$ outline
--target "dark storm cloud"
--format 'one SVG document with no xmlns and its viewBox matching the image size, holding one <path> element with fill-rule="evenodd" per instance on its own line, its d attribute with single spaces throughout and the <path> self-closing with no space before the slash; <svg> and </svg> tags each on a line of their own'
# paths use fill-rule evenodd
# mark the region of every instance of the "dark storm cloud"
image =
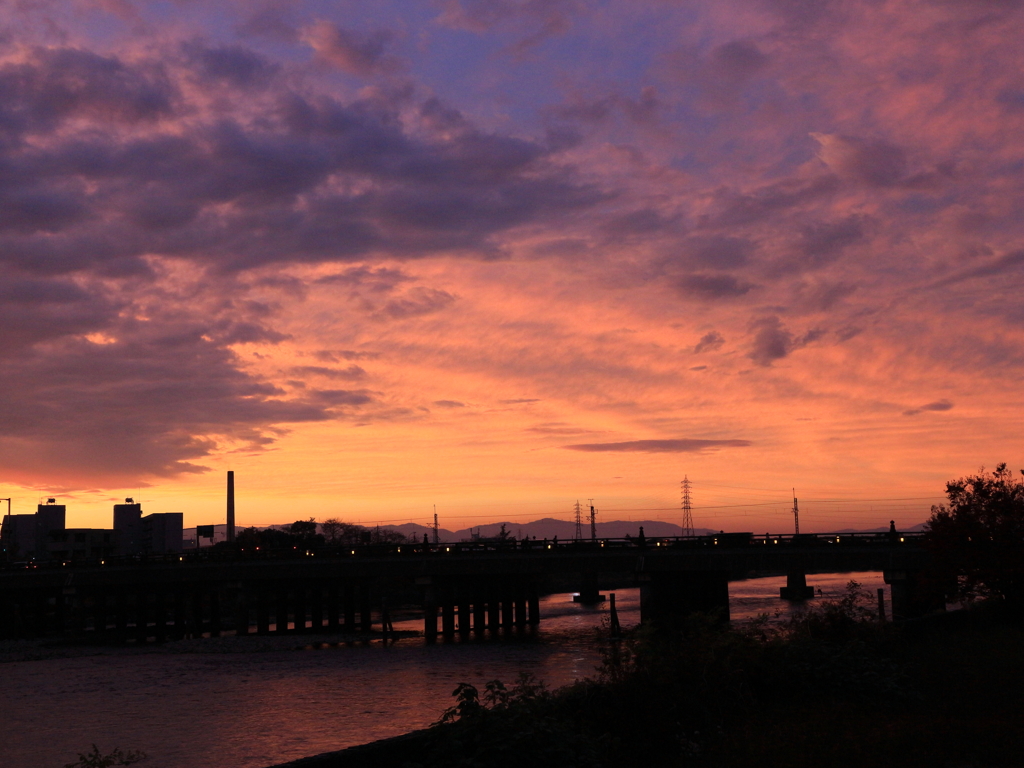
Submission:
<svg viewBox="0 0 1024 768">
<path fill-rule="evenodd" d="M 366 378 L 367 372 L 361 367 L 354 364 L 342 369 L 334 368 L 330 368 L 322 366 L 299 366 L 289 369 L 290 374 L 297 377 L 320 376 L 332 379 L 339 379 L 354 380 Z"/>
<path fill-rule="evenodd" d="M 317 58 L 350 74 L 366 76 L 379 72 L 394 70 L 399 65 L 394 58 L 386 55 L 386 48 L 392 34 L 385 30 L 380 30 L 370 33 L 364 33 L 344 28 L 322 19 L 301 32 L 305 41 L 315 49 Z"/>
<path fill-rule="evenodd" d="M 694 273 L 681 277 L 676 284 L 679 291 L 686 295 L 708 299 L 726 299 L 739 297 L 747 293 L 755 286 L 727 273 Z"/>
<path fill-rule="evenodd" d="M 980 264 L 956 271 L 952 275 L 933 282 L 930 287 L 941 287 L 952 284 L 958 284 L 966 280 L 993 276 L 1021 268 L 1024 264 L 1024 250 L 1017 250 L 992 259 L 985 260 Z"/>
<path fill-rule="evenodd" d="M 695 237 L 687 240 L 684 247 L 689 259 L 700 265 L 713 268 L 725 269 L 743 266 L 752 255 L 756 246 L 750 241 L 742 238 L 726 236 L 711 236 L 709 237 Z"/>
<path fill-rule="evenodd" d="M 836 222 L 824 222 L 806 227 L 802 235 L 801 248 L 804 266 L 818 266 L 831 262 L 841 254 L 844 249 L 864 239 L 864 226 L 862 217 L 855 216 Z"/>
<path fill-rule="evenodd" d="M 711 213 L 702 217 L 699 222 L 700 227 L 730 229 L 735 227 L 761 223 L 770 218 L 779 216 L 795 208 L 812 203 L 827 200 L 839 189 L 840 183 L 836 176 L 827 174 L 807 179 L 797 178 L 783 180 L 760 186 L 748 192 L 740 192 L 730 189 L 724 189 L 716 193 L 714 206 Z"/>
<path fill-rule="evenodd" d="M 47 280 L 36 277 L 18 276 L 8 273 L 5 280 L 0 280 L 0 360 L 19 354 L 31 345 L 73 334 L 86 334 L 100 331 L 108 327 L 115 319 L 125 302 L 94 285 L 91 291 L 68 279 L 60 278 Z"/>
<path fill-rule="evenodd" d="M 743 440 L 672 439 L 655 439 L 619 442 L 568 445 L 563 447 L 570 450 L 589 452 L 621 452 L 694 453 L 716 448 L 739 447 L 746 447 L 751 445 L 751 441 Z"/>
<path fill-rule="evenodd" d="M 274 79 L 260 120 L 246 120 L 243 93 L 225 94 L 226 108 L 206 119 L 190 114 L 188 130 L 162 129 L 163 122 L 196 111 L 160 65 L 143 62 L 128 63 L 73 49 L 40 51 L 23 64 L 0 66 L 0 124 L 25 139 L 62 129 L 61 138 L 44 143 L 0 145 L 0 164 L 9 170 L 0 180 L 0 258 L 30 270 L 57 274 L 117 262 L 121 273 L 146 254 L 169 255 L 217 263 L 226 270 L 240 270 L 270 262 L 349 260 L 384 252 L 408 258 L 443 251 L 490 257 L 496 254 L 491 238 L 506 229 L 594 206 L 605 194 L 548 163 L 548 148 L 528 140 L 477 130 L 449 108 L 448 123 L 460 123 L 458 129 L 432 133 L 405 129 L 399 110 L 410 95 L 379 93 L 345 103 L 331 97 L 297 93 Z M 204 48 L 192 43 L 189 60 L 208 76 L 254 82 L 272 70 L 261 57 L 240 47 Z M 149 129 L 123 136 L 106 128 L 149 120 Z M 435 97 L 430 110 L 445 111 Z"/>
<path fill-rule="evenodd" d="M 812 134 L 821 146 L 819 154 L 823 161 L 839 174 L 868 185 L 876 187 L 888 187 L 896 185 L 906 177 L 908 170 L 908 163 L 906 153 L 902 148 L 880 139 L 867 139 L 851 136 Z"/>
<path fill-rule="evenodd" d="M 379 310 L 374 314 L 377 318 L 400 319 L 428 314 L 443 310 L 455 301 L 456 297 L 449 293 L 442 290 L 419 287 L 410 290 L 403 296 L 390 300 Z"/>
<path fill-rule="evenodd" d="M 928 403 L 913 409 L 908 409 L 903 412 L 903 416 L 914 416 L 924 412 L 944 412 L 952 409 L 954 405 L 951 401 L 944 399 Z"/>
<path fill-rule="evenodd" d="M 278 64 L 270 61 L 263 56 L 247 48 L 237 45 L 208 47 L 198 40 L 184 45 L 183 49 L 187 57 L 203 79 L 210 82 L 221 82 L 237 87 L 264 86 L 281 68 Z"/>
<path fill-rule="evenodd" d="M 699 354 L 703 352 L 712 351 L 719 349 L 724 345 L 725 341 L 724 337 L 716 331 L 710 331 L 702 336 L 693 349 L 694 354 Z"/>
<path fill-rule="evenodd" d="M 115 57 L 105 57 L 89 51 L 72 48 L 40 48 L 33 51 L 26 62 L 0 65 L 0 130 L 15 134 L 51 131 L 67 119 L 75 116 L 103 121 L 133 123 L 170 115 L 175 91 L 158 64 L 136 67 L 127 65 Z"/>
<path fill-rule="evenodd" d="M 755 321 L 750 325 L 753 336 L 750 350 L 747 356 L 758 365 L 768 367 L 776 360 L 784 358 L 792 352 L 821 338 L 825 332 L 819 329 L 812 329 L 797 338 L 785 327 L 777 316 L 770 316 Z"/>
<path fill-rule="evenodd" d="M 198 330 L 160 312 L 143 328 L 130 319 L 134 302 L 154 300 L 161 277 L 147 260 L 151 255 L 176 257 L 207 276 L 195 293 L 161 299 L 177 307 L 244 290 L 230 275 L 272 262 L 353 261 L 382 254 L 410 257 L 438 252 L 493 256 L 491 237 L 503 230 L 591 206 L 604 195 L 547 165 L 547 147 L 525 140 L 481 131 L 435 99 L 426 108 L 438 133 L 406 130 L 398 113 L 408 96 L 369 95 L 346 103 L 326 96 L 289 90 L 267 59 L 240 46 L 212 47 L 194 42 L 184 47 L 182 76 L 244 89 L 258 86 L 265 102 L 258 119 L 248 119 L 245 91 L 226 91 L 216 114 L 188 102 L 173 70 L 145 60 L 127 61 L 70 48 L 33 51 L 22 63 L 0 65 L 0 172 L 1 355 L 17 362 L 5 368 L 3 465 L 27 477 L 35 465 L 68 476 L 84 473 L 117 481 L 198 470 L 198 462 L 224 439 L 258 448 L 275 440 L 277 424 L 337 418 L 374 404 L 374 395 L 364 390 L 298 388 L 301 396 L 287 396 L 244 371 L 228 344 L 282 342 L 265 307 L 222 304 Z M 438 312 L 456 300 L 446 291 L 422 287 L 397 292 L 410 278 L 399 270 L 362 265 L 322 277 L 322 285 L 342 287 L 369 301 L 371 315 L 384 323 Z M 344 36 L 333 35 L 323 53 L 356 71 L 385 65 L 371 39 L 343 52 Z M 354 380 L 363 375 L 359 366 L 299 370 L 298 375 Z M 373 357 L 360 351 L 323 351 L 322 362 Z M 265 271 L 253 288 L 281 289 Z M 87 343 L 80 336 L 96 333 L 99 344 Z"/>
<path fill-rule="evenodd" d="M 15 477 L 38 480 L 44 468 L 55 477 L 78 478 L 87 475 L 114 484 L 145 476 L 170 476 L 203 470 L 196 462 L 213 450 L 218 439 L 237 441 L 256 449 L 271 442 L 279 431 L 275 424 L 328 420 L 335 406 L 350 407 L 367 403 L 369 398 L 357 393 L 313 392 L 304 400 L 286 400 L 282 391 L 241 371 L 233 354 L 215 342 L 204 339 L 203 328 L 162 324 L 135 329 L 126 339 L 99 344 L 71 338 L 4 362 L 4 397 L 0 399 L 0 419 L 5 424 L 0 440 L 0 463 Z"/>
</svg>

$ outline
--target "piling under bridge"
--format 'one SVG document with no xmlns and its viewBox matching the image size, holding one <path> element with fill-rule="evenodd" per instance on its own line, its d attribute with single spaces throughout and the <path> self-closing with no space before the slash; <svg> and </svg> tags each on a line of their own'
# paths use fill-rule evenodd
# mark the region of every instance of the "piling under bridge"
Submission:
<svg viewBox="0 0 1024 768">
<path fill-rule="evenodd" d="M 160 641 L 187 637 L 314 632 L 369 633 L 375 620 L 386 622 L 396 602 L 420 601 L 427 641 L 459 634 L 503 631 L 540 623 L 539 594 L 551 578 L 571 579 L 585 590 L 595 590 L 599 579 L 640 586 L 642 619 L 662 624 L 690 612 L 716 610 L 728 617 L 728 582 L 755 573 L 788 573 L 792 579 L 811 572 L 882 571 L 891 587 L 894 618 L 916 616 L 941 602 L 921 588 L 917 574 L 927 567 L 928 556 L 917 534 L 850 534 L 756 537 L 744 533 L 705 537 L 569 541 L 475 542 L 458 544 L 372 545 L 326 551 L 256 552 L 213 550 L 133 561 L 53 564 L 0 570 L 0 635 L 8 637 L 66 636 L 99 641 Z"/>
</svg>

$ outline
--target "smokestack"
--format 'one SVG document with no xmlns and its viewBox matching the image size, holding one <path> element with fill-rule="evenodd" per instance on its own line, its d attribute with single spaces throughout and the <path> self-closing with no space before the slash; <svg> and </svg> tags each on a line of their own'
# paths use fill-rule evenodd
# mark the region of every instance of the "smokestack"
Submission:
<svg viewBox="0 0 1024 768">
<path fill-rule="evenodd" d="M 232 542 L 235 540 L 235 510 L 234 487 L 234 471 L 230 469 L 227 473 L 227 541 Z"/>
</svg>

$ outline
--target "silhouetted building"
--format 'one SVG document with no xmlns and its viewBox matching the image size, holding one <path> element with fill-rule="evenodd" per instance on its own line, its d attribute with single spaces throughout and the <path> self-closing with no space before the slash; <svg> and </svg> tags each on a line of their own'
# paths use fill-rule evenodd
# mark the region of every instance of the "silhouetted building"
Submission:
<svg viewBox="0 0 1024 768">
<path fill-rule="evenodd" d="M 181 552 L 182 547 L 183 513 L 158 513 L 142 516 L 141 503 L 135 503 L 133 499 L 127 498 L 125 504 L 114 504 L 114 528 L 118 533 L 118 553 L 122 555 L 138 555 L 150 553 L 160 554 Z"/>
<path fill-rule="evenodd" d="M 0 536 L 7 559 L 14 561 L 27 560 L 34 557 L 35 547 L 36 515 L 31 514 L 4 515 Z"/>
<path fill-rule="evenodd" d="M 181 552 L 183 541 L 183 513 L 154 513 L 141 518 L 141 546 L 143 552 L 160 554 Z"/>
<path fill-rule="evenodd" d="M 49 531 L 48 535 L 46 559 L 52 559 L 62 561 L 74 561 L 88 559 L 105 559 L 117 554 L 117 532 L 111 529 L 74 528 Z"/>
<path fill-rule="evenodd" d="M 65 529 L 66 511 L 66 506 L 56 504 L 54 499 L 49 499 L 46 504 L 37 505 L 37 511 L 35 515 L 35 535 L 34 558 L 39 559 L 49 559 L 49 534 L 54 531 L 60 531 Z"/>
<path fill-rule="evenodd" d="M 135 503 L 132 498 L 127 498 L 123 504 L 115 504 L 113 510 L 113 529 L 118 532 L 118 554 L 125 555 L 132 555 L 142 553 L 142 544 L 141 503 Z"/>
</svg>

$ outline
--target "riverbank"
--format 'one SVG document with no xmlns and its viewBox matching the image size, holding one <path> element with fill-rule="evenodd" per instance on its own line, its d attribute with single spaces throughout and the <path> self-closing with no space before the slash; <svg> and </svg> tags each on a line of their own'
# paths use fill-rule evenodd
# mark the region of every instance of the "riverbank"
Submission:
<svg viewBox="0 0 1024 768">
<path fill-rule="evenodd" d="M 607 655 L 600 675 L 549 694 L 528 684 L 497 693 L 480 688 L 476 700 L 465 691 L 450 723 L 403 737 L 283 764 L 275 768 L 435 768 L 455 765 L 522 766 L 606 766 L 610 767 L 693 766 L 699 768 L 862 766 L 969 768 L 1019 765 L 1024 745 L 1024 663 L 1024 631 L 1019 623 L 986 608 L 938 616 L 899 627 L 879 626 L 864 614 L 849 616 L 848 607 L 824 605 L 780 634 L 760 634 L 757 626 L 737 632 L 696 622 L 669 639 L 640 632 Z"/>
</svg>

